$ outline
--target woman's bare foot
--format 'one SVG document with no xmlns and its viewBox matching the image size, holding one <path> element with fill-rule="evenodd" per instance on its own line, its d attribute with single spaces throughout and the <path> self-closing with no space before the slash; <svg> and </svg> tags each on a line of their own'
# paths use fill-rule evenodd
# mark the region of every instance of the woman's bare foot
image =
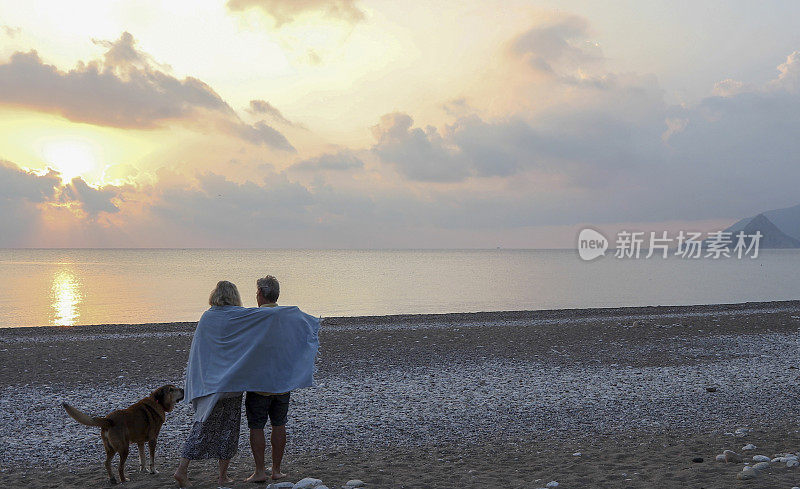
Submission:
<svg viewBox="0 0 800 489">
<path fill-rule="evenodd" d="M 243 481 L 253 483 L 263 483 L 268 481 L 268 475 L 264 472 L 255 472 Z"/>
<path fill-rule="evenodd" d="M 277 480 L 288 477 L 286 476 L 288 475 L 279 471 L 278 472 L 272 471 L 271 479 L 273 480 Z"/>
<path fill-rule="evenodd" d="M 177 481 L 179 487 L 182 488 L 189 487 L 188 474 L 177 471 L 173 474 L 173 478 Z"/>
<path fill-rule="evenodd" d="M 221 476 L 218 480 L 218 484 L 221 486 L 224 486 L 231 483 L 235 482 L 234 480 L 226 476 L 222 477 Z"/>
</svg>

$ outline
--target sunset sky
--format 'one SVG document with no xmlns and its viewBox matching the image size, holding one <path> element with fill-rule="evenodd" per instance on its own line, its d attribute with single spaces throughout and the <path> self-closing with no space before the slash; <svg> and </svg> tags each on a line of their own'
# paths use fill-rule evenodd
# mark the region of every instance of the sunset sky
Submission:
<svg viewBox="0 0 800 489">
<path fill-rule="evenodd" d="M 799 204 L 800 158 L 800 1 L 491 1 L 221 0 L 0 2 L 0 247 L 242 247 L 375 248 L 570 247 L 579 227 L 711 230 L 765 210 Z"/>
</svg>

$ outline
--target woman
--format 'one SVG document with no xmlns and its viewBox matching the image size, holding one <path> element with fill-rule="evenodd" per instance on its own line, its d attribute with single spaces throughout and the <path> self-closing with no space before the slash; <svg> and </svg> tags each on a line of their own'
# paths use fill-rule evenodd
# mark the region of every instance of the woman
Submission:
<svg viewBox="0 0 800 489">
<path fill-rule="evenodd" d="M 218 393 L 192 400 L 195 413 L 193 426 L 182 452 L 182 458 L 173 476 L 180 486 L 185 488 L 188 484 L 188 467 L 191 460 L 206 459 L 219 459 L 219 485 L 224 486 L 233 482 L 227 475 L 228 466 L 232 457 L 237 453 L 240 431 L 242 392 Z M 232 282 L 220 281 L 209 297 L 210 309 L 203 316 L 216 309 L 232 306 L 241 306 L 242 302 L 237 288 Z"/>
</svg>

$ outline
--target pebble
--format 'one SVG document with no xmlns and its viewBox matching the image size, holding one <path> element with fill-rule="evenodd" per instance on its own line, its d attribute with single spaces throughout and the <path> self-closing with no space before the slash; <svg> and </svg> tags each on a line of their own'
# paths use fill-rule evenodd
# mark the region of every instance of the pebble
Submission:
<svg viewBox="0 0 800 489">
<path fill-rule="evenodd" d="M 582 453 L 580 452 L 576 452 L 572 454 L 573 456 L 578 457 L 582 456 Z"/>
<path fill-rule="evenodd" d="M 743 460 L 741 456 L 742 455 L 737 454 L 737 453 L 730 450 L 725 450 L 723 453 L 724 458 L 726 463 L 741 463 Z"/>
<path fill-rule="evenodd" d="M 772 460 L 768 457 L 763 455 L 756 455 L 752 457 L 752 460 L 755 462 L 769 462 Z"/>
<path fill-rule="evenodd" d="M 555 481 L 551 481 L 546 484 L 547 489 L 548 488 L 554 488 L 559 486 L 559 483 Z"/>
<path fill-rule="evenodd" d="M 692 459 L 692 462 L 696 463 L 700 463 L 704 462 L 704 459 L 701 457 L 696 457 Z"/>
<path fill-rule="evenodd" d="M 359 480 L 349 480 L 343 487 L 347 488 L 362 487 L 366 484 L 363 481 Z"/>
<path fill-rule="evenodd" d="M 748 428 L 739 428 L 734 431 L 735 436 L 737 436 L 742 437 L 748 434 L 751 430 Z"/>
<path fill-rule="evenodd" d="M 793 468 L 799 466 L 800 466 L 800 461 L 796 460 L 797 459 L 793 459 L 786 462 L 786 467 L 789 468 Z"/>
<path fill-rule="evenodd" d="M 716 456 L 716 461 L 719 462 L 726 462 L 726 457 L 724 454 L 720 454 Z"/>
<path fill-rule="evenodd" d="M 770 468 L 770 463 L 767 461 L 763 462 L 759 462 L 752 466 L 755 470 L 766 470 Z"/>
<path fill-rule="evenodd" d="M 748 444 L 743 447 L 742 446 L 742 451 L 745 451 L 754 450 L 758 447 L 752 444 Z"/>
<path fill-rule="evenodd" d="M 269 484 L 266 489 L 289 489 L 293 487 L 295 483 L 285 481 L 284 482 L 274 483 Z"/>
<path fill-rule="evenodd" d="M 741 480 L 749 480 L 758 477 L 759 473 L 754 467 L 746 466 L 736 477 Z"/>
<path fill-rule="evenodd" d="M 312 489 L 322 484 L 322 480 L 308 477 L 303 479 L 302 479 L 293 485 L 291 489 Z"/>
</svg>

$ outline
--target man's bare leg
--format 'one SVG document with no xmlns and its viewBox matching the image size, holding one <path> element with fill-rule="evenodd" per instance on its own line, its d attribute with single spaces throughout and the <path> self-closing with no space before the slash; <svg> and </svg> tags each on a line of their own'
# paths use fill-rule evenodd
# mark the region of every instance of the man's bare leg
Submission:
<svg viewBox="0 0 800 489">
<path fill-rule="evenodd" d="M 266 441 L 264 431 L 263 429 L 250 429 L 250 443 L 255 463 L 255 470 L 253 474 L 244 481 L 249 482 L 266 482 L 268 478 L 265 467 L 265 457 Z"/>
<path fill-rule="evenodd" d="M 272 426 L 271 437 L 272 459 L 272 472 L 271 479 L 276 480 L 287 477 L 285 476 L 287 475 L 281 472 L 281 465 L 286 443 L 286 426 Z"/>
</svg>

